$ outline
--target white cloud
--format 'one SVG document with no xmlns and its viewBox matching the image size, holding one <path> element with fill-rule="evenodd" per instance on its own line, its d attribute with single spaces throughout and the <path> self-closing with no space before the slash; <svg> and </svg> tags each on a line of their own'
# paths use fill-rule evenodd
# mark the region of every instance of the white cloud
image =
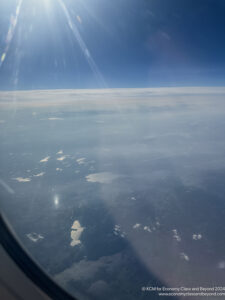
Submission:
<svg viewBox="0 0 225 300">
<path fill-rule="evenodd" d="M 63 154 L 63 150 L 61 150 L 56 153 L 57 154 Z"/>
<path fill-rule="evenodd" d="M 114 180 L 118 178 L 119 176 L 110 172 L 98 172 L 100 173 L 96 173 L 90 174 L 86 176 L 86 180 L 89 182 L 94 182 L 103 183 L 107 184 L 112 182 Z"/>
<path fill-rule="evenodd" d="M 85 158 L 83 157 L 84 158 L 80 158 L 75 161 L 80 165 L 85 163 Z"/>
<path fill-rule="evenodd" d="M 56 171 L 62 171 L 62 168 L 56 168 Z"/>
<path fill-rule="evenodd" d="M 44 175 L 45 173 L 46 172 L 42 172 L 40 173 L 39 173 L 35 175 L 32 176 L 36 177 L 39 177 Z"/>
<path fill-rule="evenodd" d="M 12 178 L 15 180 L 19 182 L 29 182 L 32 180 L 29 178 L 18 177 L 16 178 Z"/>
<path fill-rule="evenodd" d="M 47 162 L 50 158 L 50 156 L 48 156 L 39 161 L 42 163 L 43 162 Z"/>
<path fill-rule="evenodd" d="M 179 235 L 177 230 L 175 229 L 172 230 L 173 234 L 173 238 L 176 239 L 179 243 L 181 240 L 181 239 L 180 235 Z"/>
<path fill-rule="evenodd" d="M 146 231 L 150 232 L 151 234 L 152 231 L 149 226 L 144 226 L 143 230 L 144 229 Z"/>
<path fill-rule="evenodd" d="M 84 227 L 81 227 L 80 222 L 77 220 L 75 220 L 71 228 L 71 238 L 72 240 L 70 244 L 71 246 L 75 246 L 81 243 L 80 238 L 81 235 L 84 229 Z"/>
<path fill-rule="evenodd" d="M 123 238 L 127 235 L 126 234 L 123 230 L 122 232 L 120 225 L 115 225 L 113 232 L 115 235 L 118 235 Z"/>
<path fill-rule="evenodd" d="M 148 100 L 150 99 L 146 105 L 151 106 L 161 106 L 167 103 L 171 106 L 177 103 L 177 99 L 171 99 L 171 96 L 178 95 L 182 95 L 182 98 L 186 97 L 190 100 L 190 96 L 203 95 L 209 99 L 212 95 L 219 96 L 225 94 L 225 87 L 160 87 L 156 88 L 134 88 L 91 90 L 61 90 L 15 91 L 11 92 L 7 91 L 0 92 L 0 98 L 4 100 L 0 102 L 0 108 L 5 107 L 9 107 L 12 99 L 16 98 L 22 107 L 51 107 L 58 106 L 73 105 L 77 111 L 86 109 L 87 110 L 93 109 L 96 110 L 101 106 L 102 109 L 112 110 L 112 108 L 121 109 L 131 104 L 136 106 L 141 98 Z M 64 118 L 54 117 L 46 118 L 51 121 L 57 120 L 61 120 Z M 109 105 L 109 101 L 112 99 L 116 101 L 111 101 L 112 105 Z M 104 101 L 107 96 L 108 101 Z M 83 105 L 85 100 L 87 105 Z"/>
<path fill-rule="evenodd" d="M 198 240 L 202 239 L 202 235 L 200 234 L 193 234 L 192 236 L 193 240 Z"/>
<path fill-rule="evenodd" d="M 75 263 L 71 266 L 55 276 L 54 279 L 58 282 L 63 285 L 65 285 L 69 282 L 74 281 L 80 281 L 93 280 L 100 269 L 104 269 L 106 272 L 110 272 L 112 268 L 112 266 L 118 266 L 118 272 L 123 263 L 124 259 L 120 253 L 118 253 L 111 256 L 103 256 L 101 257 L 97 260 L 86 260 L 84 259 L 80 261 Z"/>
<path fill-rule="evenodd" d="M 67 158 L 66 157 L 65 155 L 63 156 L 62 156 L 56 159 L 59 161 L 62 161 Z"/>
<path fill-rule="evenodd" d="M 47 119 L 51 121 L 54 120 L 63 120 L 63 118 L 55 117 L 50 117 Z"/>
<path fill-rule="evenodd" d="M 30 233 L 26 235 L 30 240 L 34 242 L 38 242 L 40 240 L 45 238 L 40 234 L 34 233 L 35 232 L 31 233 Z"/>
<path fill-rule="evenodd" d="M 136 229 L 140 227 L 142 225 L 139 223 L 135 223 L 137 224 L 133 225 L 133 228 Z"/>
<path fill-rule="evenodd" d="M 120 225 L 115 225 L 113 232 L 115 235 L 118 235 L 120 231 Z"/>
<path fill-rule="evenodd" d="M 183 252 L 179 254 L 181 255 L 180 256 L 183 260 L 188 261 L 190 260 L 189 256 Z"/>
</svg>

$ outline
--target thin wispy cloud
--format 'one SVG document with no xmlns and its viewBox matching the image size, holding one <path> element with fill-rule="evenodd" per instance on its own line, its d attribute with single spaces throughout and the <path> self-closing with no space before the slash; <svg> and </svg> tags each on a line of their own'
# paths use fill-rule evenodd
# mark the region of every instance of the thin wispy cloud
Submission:
<svg viewBox="0 0 225 300">
<path fill-rule="evenodd" d="M 99 183 L 108 184 L 110 183 L 119 177 L 119 176 L 110 172 L 98 172 L 100 173 L 96 173 L 90 174 L 86 176 L 86 180 L 89 182 L 95 182 Z"/>
<path fill-rule="evenodd" d="M 32 180 L 30 178 L 16 177 L 17 178 L 12 178 L 15 180 L 22 183 L 29 182 Z"/>
<path fill-rule="evenodd" d="M 41 163 L 46 162 L 50 159 L 50 156 L 48 156 L 40 160 Z"/>
<path fill-rule="evenodd" d="M 41 172 L 32 176 L 36 177 L 40 177 L 44 175 L 45 173 L 46 172 Z"/>
</svg>

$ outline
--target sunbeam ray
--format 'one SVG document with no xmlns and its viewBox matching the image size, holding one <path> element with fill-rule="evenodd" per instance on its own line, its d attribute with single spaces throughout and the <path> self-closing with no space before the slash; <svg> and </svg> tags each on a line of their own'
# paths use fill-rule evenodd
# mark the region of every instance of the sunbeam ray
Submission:
<svg viewBox="0 0 225 300">
<path fill-rule="evenodd" d="M 105 80 L 93 58 L 90 52 L 87 47 L 87 46 L 82 37 L 76 25 L 73 23 L 67 8 L 62 0 L 58 0 L 59 3 L 62 8 L 63 11 L 67 20 L 69 26 L 81 49 L 90 67 L 97 79 L 99 83 L 102 88 L 106 88 L 107 85 L 106 84 Z"/>
<path fill-rule="evenodd" d="M 11 42 L 13 38 L 17 24 L 20 12 L 21 7 L 23 0 L 19 0 L 18 4 L 17 4 L 15 16 L 12 15 L 10 22 L 10 24 L 7 35 L 6 40 L 6 44 L 3 52 L 0 59 L 0 69 L 5 60 L 9 49 L 10 47 Z"/>
</svg>

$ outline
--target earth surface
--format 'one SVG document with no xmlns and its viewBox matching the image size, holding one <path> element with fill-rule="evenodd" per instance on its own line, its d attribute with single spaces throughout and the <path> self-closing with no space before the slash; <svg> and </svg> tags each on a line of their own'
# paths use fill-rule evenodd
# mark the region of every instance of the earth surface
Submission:
<svg viewBox="0 0 225 300">
<path fill-rule="evenodd" d="M 104 90 L 67 90 L 0 92 L 0 99 L 0 181 L 1 209 L 11 224 L 21 243 L 39 265 L 68 291 L 81 300 L 93 299 L 128 300 L 164 298 L 154 288 L 165 290 L 184 287 L 192 289 L 206 288 L 224 285 L 225 269 L 225 88 L 195 88 L 126 89 Z M 151 291 L 144 291 L 144 287 L 152 287 Z"/>
</svg>

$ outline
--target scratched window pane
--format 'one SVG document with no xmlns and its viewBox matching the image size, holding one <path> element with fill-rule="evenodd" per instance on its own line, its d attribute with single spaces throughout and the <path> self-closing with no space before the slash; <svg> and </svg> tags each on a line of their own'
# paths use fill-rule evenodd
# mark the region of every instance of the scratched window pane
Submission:
<svg viewBox="0 0 225 300">
<path fill-rule="evenodd" d="M 119 0 L 2 0 L 0 6 L 0 209 L 11 225 L 21 243 L 32 257 L 57 283 L 79 299 L 127 299 L 131 300 L 154 299 L 169 296 L 179 299 L 183 296 L 212 298 L 225 290 L 216 291 L 214 287 L 224 287 L 225 273 L 225 96 L 225 2 L 221 0 L 201 0 L 195 1 L 179 0 Z"/>
</svg>

